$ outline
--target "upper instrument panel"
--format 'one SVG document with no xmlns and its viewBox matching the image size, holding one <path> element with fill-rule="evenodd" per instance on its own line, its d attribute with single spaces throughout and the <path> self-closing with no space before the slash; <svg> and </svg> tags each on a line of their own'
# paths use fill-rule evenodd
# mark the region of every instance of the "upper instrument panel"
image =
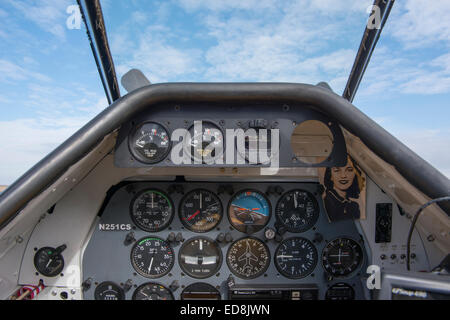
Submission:
<svg viewBox="0 0 450 320">
<path fill-rule="evenodd" d="M 346 163 L 346 147 L 342 132 L 337 122 L 308 106 L 288 103 L 283 104 L 253 104 L 169 103 L 153 106 L 122 126 L 116 143 L 115 166 L 136 168 L 151 166 L 198 166 L 241 167 L 251 166 L 282 167 L 341 166 Z"/>
</svg>

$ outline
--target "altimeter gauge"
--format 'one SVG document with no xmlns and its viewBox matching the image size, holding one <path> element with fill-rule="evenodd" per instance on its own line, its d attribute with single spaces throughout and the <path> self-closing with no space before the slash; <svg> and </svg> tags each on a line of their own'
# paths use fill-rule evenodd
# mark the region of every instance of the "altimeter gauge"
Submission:
<svg viewBox="0 0 450 320">
<path fill-rule="evenodd" d="M 318 219 L 319 215 L 319 210 L 317 202 L 313 195 L 306 191 L 300 190 L 292 190 L 283 195 L 278 201 L 275 212 L 277 221 L 279 223 L 289 232 L 298 233 L 305 232 L 314 226 Z"/>
</svg>

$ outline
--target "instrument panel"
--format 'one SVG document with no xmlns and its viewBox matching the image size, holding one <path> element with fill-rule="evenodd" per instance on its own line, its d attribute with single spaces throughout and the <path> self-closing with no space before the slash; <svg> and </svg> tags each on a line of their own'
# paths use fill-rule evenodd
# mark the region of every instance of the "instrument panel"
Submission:
<svg viewBox="0 0 450 320">
<path fill-rule="evenodd" d="M 367 264 L 364 243 L 353 221 L 329 222 L 325 213 L 320 195 L 320 185 L 316 183 L 265 183 L 193 182 L 178 181 L 174 182 L 125 182 L 111 189 L 101 211 L 95 228 L 84 252 L 82 278 L 90 287 L 84 291 L 84 299 L 116 300 L 127 299 L 147 300 L 192 299 L 238 299 L 242 296 L 267 299 L 280 297 L 297 300 L 314 298 L 323 299 L 364 299 L 364 289 L 361 283 L 361 272 Z"/>
<path fill-rule="evenodd" d="M 211 104 L 199 103 L 169 103 L 155 105 L 122 125 L 119 131 L 115 148 L 115 166 L 123 168 L 170 167 L 176 166 L 193 167 L 211 166 L 220 167 L 239 167 L 270 166 L 276 156 L 278 167 L 333 167 L 345 164 L 347 151 L 342 131 L 336 121 L 316 111 L 311 106 L 298 104 L 251 103 Z M 299 126 L 311 122 L 316 122 L 315 128 L 324 127 L 327 134 L 316 130 L 310 134 L 295 134 Z M 240 130 L 244 136 L 242 144 L 238 143 Z M 296 148 L 292 148 L 294 136 L 298 139 Z M 317 162 L 311 161 L 310 157 L 321 160 Z M 207 115 L 207 118 L 199 118 L 199 115 Z M 258 118 L 254 117 L 257 109 Z"/>
</svg>

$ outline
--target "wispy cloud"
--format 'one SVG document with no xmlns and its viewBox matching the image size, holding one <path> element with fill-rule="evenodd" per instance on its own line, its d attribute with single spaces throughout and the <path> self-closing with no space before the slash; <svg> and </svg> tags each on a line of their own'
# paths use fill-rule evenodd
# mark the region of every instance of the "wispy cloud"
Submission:
<svg viewBox="0 0 450 320">
<path fill-rule="evenodd" d="M 4 82 L 11 83 L 24 80 L 35 80 L 49 82 L 51 79 L 47 76 L 38 72 L 34 72 L 28 69 L 26 69 L 8 60 L 0 59 L 0 82 Z"/>
<path fill-rule="evenodd" d="M 407 1 L 397 1 L 394 6 L 398 6 L 398 11 L 396 8 L 396 15 L 391 19 L 392 29 L 392 34 L 408 48 L 417 48 L 423 46 L 429 46 L 443 41 L 450 46 L 450 21 L 449 17 L 450 7 L 450 1 L 409 0 Z"/>
<path fill-rule="evenodd" d="M 27 19 L 31 21 L 44 30 L 61 39 L 65 39 L 65 22 L 68 17 L 65 12 L 67 7 L 74 2 L 70 0 L 42 0 L 38 1 L 24 0 L 7 0 L 9 4 L 17 10 Z"/>
</svg>

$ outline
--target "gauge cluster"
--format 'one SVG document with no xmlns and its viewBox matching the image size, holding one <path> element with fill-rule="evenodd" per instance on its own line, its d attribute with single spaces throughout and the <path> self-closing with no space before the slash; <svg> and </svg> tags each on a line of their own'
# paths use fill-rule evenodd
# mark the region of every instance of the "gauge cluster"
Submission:
<svg viewBox="0 0 450 320">
<path fill-rule="evenodd" d="M 143 168 L 151 166 L 172 167 L 181 165 L 185 167 L 197 166 L 235 167 L 270 166 L 276 156 L 279 167 L 334 167 L 345 164 L 347 159 L 346 146 L 342 132 L 337 122 L 305 105 L 291 104 L 269 104 L 253 103 L 226 105 L 211 103 L 189 103 L 177 104 L 169 103 L 154 106 L 122 125 L 116 143 L 114 156 L 115 166 L 123 168 Z M 330 133 L 330 137 L 321 136 L 321 139 L 330 140 L 330 147 L 321 147 L 316 143 L 313 154 L 321 159 L 316 163 L 304 160 L 291 146 L 295 130 L 300 124 L 318 120 Z M 313 137 L 300 136 L 300 145 L 318 140 L 315 132 Z M 239 130 L 242 130 L 241 144 L 238 143 Z M 199 115 L 208 115 L 208 118 L 199 118 Z M 257 109 L 258 118 L 254 117 Z"/>
<path fill-rule="evenodd" d="M 83 256 L 84 299 L 112 300 L 133 299 L 137 300 L 204 299 L 238 299 L 242 297 L 260 299 L 364 299 L 364 290 L 361 280 L 364 268 L 367 264 L 364 244 L 352 220 L 330 223 L 325 215 L 320 195 L 320 186 L 315 183 L 223 183 L 178 181 L 174 182 L 129 182 L 118 185 L 109 192 Z M 43 264 L 54 256 L 48 252 L 39 253 L 38 263 Z M 104 228 L 105 225 L 120 225 L 126 228 Z M 60 263 L 55 255 L 55 266 Z"/>
</svg>

